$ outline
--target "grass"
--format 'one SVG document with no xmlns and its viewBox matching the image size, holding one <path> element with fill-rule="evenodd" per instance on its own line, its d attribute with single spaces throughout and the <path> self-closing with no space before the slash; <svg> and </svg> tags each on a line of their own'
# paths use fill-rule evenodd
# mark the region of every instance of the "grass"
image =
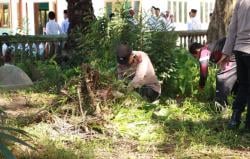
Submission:
<svg viewBox="0 0 250 159">
<path fill-rule="evenodd" d="M 148 158 L 250 158 L 250 134 L 244 133 L 240 131 L 231 131 L 226 128 L 227 122 L 231 111 L 228 109 L 222 113 L 215 112 L 212 104 L 202 102 L 192 98 L 186 98 L 181 104 L 172 99 L 160 102 L 160 104 L 148 104 L 135 94 L 125 97 L 113 105 L 114 110 L 114 114 L 110 121 L 110 128 L 111 134 L 99 134 L 87 137 L 80 133 L 73 133 L 70 130 L 65 132 L 63 128 L 59 128 L 54 122 L 48 122 L 30 123 L 26 125 L 20 123 L 17 118 L 11 123 L 22 128 L 34 136 L 33 143 L 36 145 L 37 151 L 32 151 L 19 145 L 12 148 L 19 159 L 79 159 L 84 158 L 88 159 L 97 158 L 139 158 L 143 159 Z M 45 107 L 51 104 L 51 100 L 56 99 L 56 94 L 36 93 L 22 91 L 15 94 L 29 97 L 30 104 L 34 104 L 34 107 Z M 3 97 L 11 97 L 11 94 L 5 93 Z"/>
</svg>

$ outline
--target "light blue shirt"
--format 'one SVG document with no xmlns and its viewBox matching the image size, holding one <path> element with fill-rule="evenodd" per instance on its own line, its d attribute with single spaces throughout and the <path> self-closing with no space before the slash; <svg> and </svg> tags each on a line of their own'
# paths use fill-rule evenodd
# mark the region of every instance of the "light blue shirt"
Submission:
<svg viewBox="0 0 250 159">
<path fill-rule="evenodd" d="M 69 26 L 69 22 L 68 18 L 64 20 L 61 25 L 62 31 L 63 33 L 67 34 Z"/>
</svg>

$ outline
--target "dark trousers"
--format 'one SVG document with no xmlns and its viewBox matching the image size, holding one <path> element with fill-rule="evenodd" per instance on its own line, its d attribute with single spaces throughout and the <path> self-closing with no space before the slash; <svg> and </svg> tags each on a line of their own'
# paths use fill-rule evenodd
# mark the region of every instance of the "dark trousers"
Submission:
<svg viewBox="0 0 250 159">
<path fill-rule="evenodd" d="M 246 104 L 248 104 L 247 112 L 247 116 L 246 120 L 249 124 L 250 120 L 250 54 L 245 53 L 237 51 L 233 51 L 235 52 L 237 67 L 237 73 L 239 84 L 238 92 L 235 100 L 233 104 L 233 110 L 243 112 L 245 108 Z"/>
<path fill-rule="evenodd" d="M 145 99 L 150 102 L 154 102 L 158 98 L 160 94 L 154 90 L 150 87 L 146 86 L 142 86 L 142 87 L 137 89 L 136 91 Z"/>
<path fill-rule="evenodd" d="M 237 69 L 236 67 L 232 67 L 232 68 L 226 71 L 227 72 L 220 71 L 217 73 L 216 80 L 216 92 L 215 101 L 219 103 L 223 106 L 229 105 L 227 100 L 228 96 L 232 93 L 236 93 L 237 89 L 233 89 L 237 87 L 236 85 L 239 84 L 235 81 L 237 81 Z M 235 66 L 237 65 L 235 64 L 234 64 Z"/>
</svg>

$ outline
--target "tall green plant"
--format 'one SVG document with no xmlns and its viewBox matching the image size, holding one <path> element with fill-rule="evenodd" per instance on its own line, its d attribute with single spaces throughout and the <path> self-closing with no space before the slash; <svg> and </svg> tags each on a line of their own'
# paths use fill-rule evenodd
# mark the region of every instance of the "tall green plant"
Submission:
<svg viewBox="0 0 250 159">
<path fill-rule="evenodd" d="M 144 23 L 146 17 L 142 17 L 141 13 L 139 19 L 136 19 L 138 23 L 131 23 L 131 18 L 132 18 L 129 14 L 129 8 L 125 1 L 125 3 L 119 6 L 115 13 L 115 17 L 111 21 L 107 18 L 104 17 L 96 21 L 91 25 L 90 30 L 87 34 L 83 34 L 79 29 L 78 35 L 79 34 L 78 44 L 79 48 L 78 52 L 80 57 L 75 59 L 84 62 L 90 63 L 95 66 L 103 72 L 109 72 L 114 74 L 114 72 L 116 65 L 116 60 L 114 52 L 115 48 L 119 43 L 124 42 L 128 42 L 134 50 L 139 50 L 144 51 L 148 53 L 155 67 L 158 76 L 165 86 L 167 82 L 171 77 L 173 72 L 175 72 L 176 62 L 175 56 L 173 56 L 176 45 L 177 35 L 171 28 L 165 28 L 164 31 L 153 30 L 149 31 Z"/>
<path fill-rule="evenodd" d="M 195 97 L 199 99 L 206 100 L 212 99 L 214 96 L 215 88 L 215 84 L 216 68 L 212 66 L 209 67 L 209 75 L 206 84 L 206 86 L 203 91 L 199 89 L 199 77 L 200 79 L 199 72 L 199 65 L 198 61 L 191 56 L 186 50 L 182 49 L 175 49 L 174 53 L 172 58 L 175 59 L 175 71 L 171 73 L 171 77 L 169 79 L 166 84 L 167 88 L 167 95 L 177 97 L 175 96 L 186 97 Z"/>
<path fill-rule="evenodd" d="M 146 33 L 144 45 L 145 50 L 149 55 L 155 67 L 157 75 L 163 83 L 165 87 L 168 81 L 172 76 L 172 73 L 176 71 L 176 60 L 174 55 L 175 53 L 175 49 L 176 45 L 177 35 L 176 33 L 172 31 L 168 31 L 162 32 L 153 31 L 149 33 Z"/>
</svg>

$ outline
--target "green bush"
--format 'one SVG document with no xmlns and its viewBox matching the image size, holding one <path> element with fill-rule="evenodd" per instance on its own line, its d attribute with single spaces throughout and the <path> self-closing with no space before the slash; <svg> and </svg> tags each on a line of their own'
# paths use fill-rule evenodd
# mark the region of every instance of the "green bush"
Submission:
<svg viewBox="0 0 250 159">
<path fill-rule="evenodd" d="M 145 50 L 149 55 L 154 66 L 159 79 L 163 82 L 163 89 L 167 89 L 166 86 L 168 82 L 169 79 L 173 78 L 172 75 L 176 70 L 176 58 L 175 53 L 176 55 L 175 49 L 176 45 L 177 35 L 175 32 L 171 31 L 167 31 L 163 32 L 152 32 L 145 34 L 147 35 L 145 39 L 144 48 L 147 50 Z"/>
<path fill-rule="evenodd" d="M 115 46 L 122 42 L 128 42 L 134 50 L 139 50 L 144 51 L 148 53 L 156 69 L 156 72 L 160 80 L 163 81 L 163 85 L 167 84 L 167 80 L 171 78 L 171 73 L 175 71 L 175 59 L 173 58 L 174 50 L 176 46 L 177 35 L 175 32 L 171 31 L 160 32 L 156 31 L 149 31 L 144 24 L 145 18 L 141 16 L 137 19 L 138 23 L 137 25 L 132 24 L 129 19 L 128 12 L 129 7 L 125 3 L 120 5 L 115 13 L 115 16 L 112 21 L 104 17 L 96 21 L 91 25 L 89 33 L 83 35 L 79 29 L 79 37 L 78 41 L 79 45 L 79 49 L 78 53 L 74 54 L 75 57 L 71 63 L 75 63 L 80 64 L 79 62 L 75 62 L 74 59 L 77 60 L 82 59 L 81 62 L 89 63 L 93 66 L 98 69 L 102 72 L 108 72 L 113 75 L 116 68 Z"/>
<path fill-rule="evenodd" d="M 23 70 L 24 70 L 34 83 L 35 83 L 33 88 L 34 88 L 37 90 L 58 91 L 60 87 L 64 84 L 64 82 L 67 78 L 67 77 L 63 72 L 59 65 L 52 59 L 51 59 L 47 61 L 42 61 L 36 60 L 38 61 L 33 61 L 29 59 L 25 60 L 23 60 L 23 61 L 15 64 L 19 67 Z M 69 72 L 69 71 L 70 70 L 66 71 Z"/>
<path fill-rule="evenodd" d="M 169 79 L 166 84 L 167 88 L 166 87 L 166 92 L 168 96 L 176 97 L 195 97 L 197 98 L 206 100 L 211 99 L 214 97 L 215 89 L 215 83 L 216 69 L 212 64 L 209 68 L 209 75 L 206 84 L 206 86 L 203 91 L 199 91 L 199 77 L 200 79 L 199 72 L 199 65 L 198 61 L 191 56 L 186 50 L 182 49 L 176 49 L 174 54 L 172 58 L 175 59 L 175 70 L 171 73 L 171 77 Z"/>
</svg>

